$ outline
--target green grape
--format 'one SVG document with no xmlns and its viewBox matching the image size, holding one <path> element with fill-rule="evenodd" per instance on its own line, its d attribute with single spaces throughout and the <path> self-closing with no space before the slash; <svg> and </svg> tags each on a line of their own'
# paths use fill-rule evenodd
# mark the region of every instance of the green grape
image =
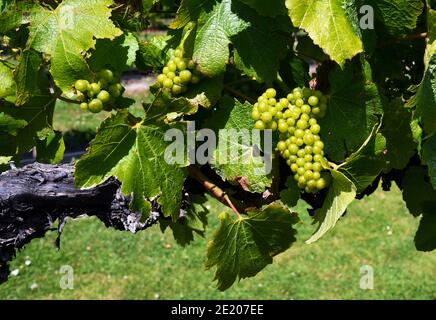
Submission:
<svg viewBox="0 0 436 320">
<path fill-rule="evenodd" d="M 303 91 L 303 96 L 306 100 L 307 99 L 311 96 L 312 92 L 309 88 L 303 88 L 302 93 Z"/>
<path fill-rule="evenodd" d="M 261 115 L 259 111 L 257 109 L 253 109 L 252 114 L 252 119 L 255 120 L 259 120 Z"/>
<path fill-rule="evenodd" d="M 321 129 L 319 125 L 318 124 L 314 124 L 312 125 L 311 125 L 310 129 L 313 134 L 317 134 L 319 133 Z"/>
<path fill-rule="evenodd" d="M 300 167 L 304 167 L 305 163 L 305 162 L 303 158 L 299 158 L 298 160 L 297 158 L 296 164 Z"/>
<path fill-rule="evenodd" d="M 183 56 L 183 50 L 179 48 L 178 48 L 174 50 L 174 56 L 180 58 L 184 57 Z"/>
<path fill-rule="evenodd" d="M 311 170 L 313 169 L 313 165 L 312 162 L 305 162 L 304 167 L 305 170 Z"/>
<path fill-rule="evenodd" d="M 324 149 L 324 144 L 323 142 L 319 140 L 320 141 L 315 141 L 314 146 L 315 147 L 317 147 L 321 149 L 321 150 Z"/>
<path fill-rule="evenodd" d="M 324 189 L 327 185 L 326 180 L 323 178 L 319 178 L 316 182 L 316 187 L 319 191 L 320 190 Z"/>
<path fill-rule="evenodd" d="M 314 162 L 312 166 L 312 170 L 315 172 L 321 172 L 322 170 L 322 165 L 318 162 Z"/>
<path fill-rule="evenodd" d="M 116 98 L 120 96 L 121 94 L 119 87 L 116 85 L 111 85 L 108 89 L 108 90 L 112 97 Z M 163 86 L 163 83 L 168 79 L 163 75 L 165 78 L 162 83 Z"/>
<path fill-rule="evenodd" d="M 314 96 L 310 96 L 308 100 L 309 105 L 313 106 L 317 106 L 319 101 L 318 97 Z"/>
<path fill-rule="evenodd" d="M 173 61 L 169 61 L 167 65 L 167 66 L 169 70 L 169 72 L 176 72 L 177 70 L 177 66 L 175 62 Z"/>
<path fill-rule="evenodd" d="M 97 83 L 91 83 L 89 87 L 89 92 L 94 95 L 97 95 L 101 90 L 101 88 L 99 84 Z"/>
<path fill-rule="evenodd" d="M 81 109 L 86 111 L 87 109 L 88 111 L 88 103 L 84 102 L 83 101 L 80 105 L 80 107 Z"/>
<path fill-rule="evenodd" d="M 319 179 L 321 177 L 320 172 L 314 171 L 313 172 L 313 178 L 315 181 Z"/>
<path fill-rule="evenodd" d="M 262 121 L 266 123 L 271 121 L 273 116 L 272 117 L 271 113 L 267 112 L 263 112 L 265 113 L 262 113 L 261 118 Z"/>
<path fill-rule="evenodd" d="M 275 115 L 276 119 L 283 119 L 283 113 L 281 111 L 277 111 Z"/>
<path fill-rule="evenodd" d="M 179 76 L 176 76 L 172 79 L 174 84 L 181 84 L 182 82 Z"/>
<path fill-rule="evenodd" d="M 268 112 L 269 110 L 269 114 L 270 112 L 272 116 L 275 116 L 276 112 L 276 108 L 272 106 L 270 106 Z"/>
<path fill-rule="evenodd" d="M 305 114 L 310 114 L 311 112 L 311 107 L 309 105 L 305 104 L 302 106 L 301 107 L 301 112 Z"/>
<path fill-rule="evenodd" d="M 312 114 L 315 115 L 319 115 L 321 111 L 319 107 L 315 107 L 313 108 L 312 109 Z"/>
<path fill-rule="evenodd" d="M 315 146 L 313 148 L 313 153 L 316 155 L 321 155 L 323 151 L 319 147 Z"/>
<path fill-rule="evenodd" d="M 182 94 L 182 86 L 175 84 L 171 87 L 173 88 L 171 89 L 173 94 L 176 95 L 180 94 L 181 92 Z"/>
<path fill-rule="evenodd" d="M 270 89 L 267 89 L 265 93 L 268 98 L 274 98 L 276 95 L 276 90 L 272 88 L 268 88 Z"/>
<path fill-rule="evenodd" d="M 293 144 L 297 144 L 298 138 L 294 137 L 296 136 L 291 136 L 287 141 L 287 143 L 288 145 Z M 289 144 L 288 142 L 289 140 Z"/>
<path fill-rule="evenodd" d="M 289 159 L 291 163 L 295 163 L 297 161 L 298 157 L 295 155 L 290 155 Z"/>
<path fill-rule="evenodd" d="M 87 80 L 77 80 L 74 86 L 76 90 L 83 92 L 87 91 L 89 83 Z"/>
<path fill-rule="evenodd" d="M 109 84 L 109 82 L 105 79 L 100 79 L 98 82 L 98 83 L 102 89 L 105 88 L 107 88 Z"/>
<path fill-rule="evenodd" d="M 104 103 L 106 103 L 110 101 L 111 97 L 110 93 L 109 92 L 105 90 L 102 90 L 98 93 L 97 98 L 98 99 Z"/>
<path fill-rule="evenodd" d="M 319 163 L 322 161 L 323 157 L 319 154 L 314 154 L 314 157 L 313 158 L 315 162 L 319 162 Z"/>
<path fill-rule="evenodd" d="M 263 96 L 264 95 L 258 97 L 258 103 L 262 102 L 266 102 L 268 100 Z"/>
<path fill-rule="evenodd" d="M 114 78 L 114 75 L 112 71 L 108 69 L 102 69 L 104 70 L 100 70 L 98 74 L 98 78 L 106 80 L 107 82 L 111 82 Z"/>
<path fill-rule="evenodd" d="M 166 78 L 167 77 L 163 74 L 159 74 L 157 78 L 157 81 L 161 86 L 163 82 Z"/>
<path fill-rule="evenodd" d="M 301 138 L 301 140 L 304 136 L 304 131 L 301 129 L 299 128 L 295 130 L 294 135 L 297 138 Z"/>
<path fill-rule="evenodd" d="M 319 99 L 323 96 L 322 92 L 318 90 L 317 89 L 314 93 L 315 96 Z"/>
<path fill-rule="evenodd" d="M 304 158 L 306 154 L 305 153 L 304 149 L 298 149 L 297 153 L 296 153 L 299 158 Z M 297 148 L 299 147 L 295 145 Z"/>
<path fill-rule="evenodd" d="M 316 141 L 320 141 L 320 136 L 316 134 L 314 134 L 314 140 Z"/>
<path fill-rule="evenodd" d="M 78 100 L 82 102 L 85 100 L 85 95 L 81 92 L 79 90 L 76 94 L 77 101 Z"/>
<path fill-rule="evenodd" d="M 313 179 L 313 172 L 311 170 L 307 170 L 304 174 L 305 179 L 308 180 L 309 180 Z"/>
<path fill-rule="evenodd" d="M 299 119 L 301 112 L 302 111 L 298 108 L 296 108 L 292 110 L 292 118 L 296 119 L 295 120 Z"/>
<path fill-rule="evenodd" d="M 288 99 L 284 98 L 282 98 L 278 101 L 283 105 L 284 108 L 289 106 L 289 102 Z"/>
<path fill-rule="evenodd" d="M 103 109 L 103 104 L 101 100 L 97 99 L 94 99 L 89 102 L 88 107 L 89 111 L 91 111 L 93 113 L 98 113 L 102 111 Z"/>
<path fill-rule="evenodd" d="M 296 106 L 300 108 L 304 105 L 304 100 L 300 98 L 298 98 L 295 103 Z"/>
<path fill-rule="evenodd" d="M 302 115 L 301 113 L 300 120 L 305 120 L 303 121 L 309 122 L 310 118 L 310 116 L 308 114 L 304 113 Z"/>
<path fill-rule="evenodd" d="M 298 180 L 298 183 L 302 185 L 305 185 L 306 183 L 306 178 L 303 176 L 305 175 L 301 176 L 300 176 Z"/>
<path fill-rule="evenodd" d="M 169 71 L 166 75 L 168 79 L 172 79 L 171 80 L 175 78 L 176 76 L 175 72 Z"/>
<path fill-rule="evenodd" d="M 297 182 L 298 180 L 300 175 L 297 173 L 294 175 L 294 178 Z"/>
<path fill-rule="evenodd" d="M 272 106 L 275 106 L 277 102 L 275 98 L 269 98 L 268 100 L 268 104 Z"/>
<path fill-rule="evenodd" d="M 187 69 L 187 65 L 185 61 L 181 60 L 183 61 L 179 61 L 177 64 L 177 69 L 181 71 L 185 71 L 183 70 Z"/>
<path fill-rule="evenodd" d="M 172 88 L 173 85 L 173 81 L 171 79 L 167 78 L 166 78 L 163 83 L 163 87 L 168 88 Z"/>
<path fill-rule="evenodd" d="M 302 119 L 301 119 L 299 120 L 298 120 L 296 125 L 298 129 L 304 130 L 305 129 L 309 126 L 308 125 L 307 121 L 306 121 Z"/>
<path fill-rule="evenodd" d="M 301 146 L 305 143 L 304 142 L 302 138 L 297 138 L 297 143 L 296 141 L 297 146 Z"/>
<path fill-rule="evenodd" d="M 309 121 L 309 125 L 312 126 L 316 124 L 317 124 L 317 120 L 314 118 L 310 118 Z"/>
<path fill-rule="evenodd" d="M 291 93 L 287 95 L 287 99 L 289 102 L 293 102 L 295 99 L 294 94 Z"/>
<path fill-rule="evenodd" d="M 265 123 L 261 120 L 257 120 L 255 123 L 255 129 L 262 130 L 264 130 L 266 126 L 265 127 Z"/>
<path fill-rule="evenodd" d="M 291 155 L 290 151 L 289 150 L 290 149 L 288 149 L 283 152 L 283 157 L 286 159 L 288 159 Z"/>
<path fill-rule="evenodd" d="M 296 102 L 296 104 L 299 99 L 302 100 L 303 96 L 301 92 L 302 91 L 297 91 L 293 93 L 294 97 L 294 98 Z M 304 100 L 303 103 L 304 105 Z"/>
<path fill-rule="evenodd" d="M 308 155 L 311 155 L 313 153 L 313 149 L 312 146 L 305 146 L 304 151 L 305 149 L 305 153 Z"/>
<path fill-rule="evenodd" d="M 284 118 L 288 119 L 292 117 L 292 111 L 289 109 L 287 109 L 283 114 Z"/>
<path fill-rule="evenodd" d="M 297 164 L 296 163 L 292 163 L 290 167 L 293 172 L 297 172 L 297 171 L 299 168 Z"/>
<path fill-rule="evenodd" d="M 187 69 L 194 69 L 195 67 L 195 62 L 193 60 L 189 60 L 188 63 L 187 67 L 189 68 Z"/>
<path fill-rule="evenodd" d="M 268 104 L 262 101 L 262 102 L 259 103 L 258 108 L 259 112 L 264 113 L 262 112 L 266 112 L 270 109 L 269 108 Z"/>
<path fill-rule="evenodd" d="M 293 135 L 296 129 L 296 128 L 292 126 L 288 126 L 288 133 L 292 135 Z"/>
<path fill-rule="evenodd" d="M 312 178 L 313 179 L 308 180 L 307 183 L 307 187 L 311 189 L 315 189 L 316 187 L 316 180 Z"/>
<path fill-rule="evenodd" d="M 267 127 L 273 131 L 276 131 L 277 129 L 277 122 L 275 121 L 273 121 L 269 123 Z"/>
<path fill-rule="evenodd" d="M 288 127 L 287 123 L 283 121 L 284 122 L 279 122 L 278 124 L 278 128 L 279 132 L 280 132 L 284 133 L 288 131 Z"/>
<path fill-rule="evenodd" d="M 296 144 L 292 144 L 288 146 L 288 149 L 290 153 L 294 155 L 297 154 L 298 156 L 299 148 Z"/>
<path fill-rule="evenodd" d="M 288 126 L 293 126 L 291 127 L 295 126 L 295 119 L 291 118 L 288 118 L 286 121 L 286 124 L 287 122 Z"/>
<path fill-rule="evenodd" d="M 311 145 L 315 143 L 313 134 L 305 134 L 303 138 L 303 140 L 306 145 Z"/>
<path fill-rule="evenodd" d="M 162 71 L 163 74 L 166 74 L 171 71 L 170 70 L 167 66 L 165 66 Z"/>
<path fill-rule="evenodd" d="M 312 162 L 313 160 L 313 156 L 310 154 L 306 154 L 306 153 L 305 151 L 304 160 L 307 162 Z"/>
<path fill-rule="evenodd" d="M 277 149 L 282 152 L 286 150 L 287 148 L 286 142 L 282 141 L 279 141 L 277 145 Z"/>
<path fill-rule="evenodd" d="M 300 176 L 304 176 L 305 171 L 304 167 L 298 167 L 297 171 L 296 171 L 299 175 Z"/>
</svg>

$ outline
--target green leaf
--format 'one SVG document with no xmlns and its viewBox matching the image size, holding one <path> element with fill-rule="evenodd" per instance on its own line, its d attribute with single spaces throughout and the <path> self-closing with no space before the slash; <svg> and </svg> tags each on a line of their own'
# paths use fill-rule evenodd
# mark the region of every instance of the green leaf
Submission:
<svg viewBox="0 0 436 320">
<path fill-rule="evenodd" d="M 111 67 L 114 71 L 122 72 L 130 69 L 136 61 L 136 53 L 139 48 L 138 42 L 135 36 L 131 33 L 126 33 L 112 41 L 107 39 L 102 39 L 97 41 L 94 52 L 93 52 L 89 61 L 90 66 L 95 72 L 106 67 Z"/>
<path fill-rule="evenodd" d="M 342 67 L 344 66 L 346 60 L 351 58 L 363 51 L 363 45 L 361 40 L 357 34 L 347 13 L 343 6 L 343 0 L 331 0 L 327 1 L 317 0 L 286 0 L 286 7 L 287 7 L 294 26 L 305 30 L 317 45 L 321 47 L 328 55 Z"/>
<path fill-rule="evenodd" d="M 292 226 L 299 220 L 287 210 L 280 205 L 276 204 L 272 204 L 260 211 L 250 211 L 247 216 L 234 220 L 230 218 L 228 213 L 220 214 L 221 222 L 220 228 L 216 231 L 208 245 L 206 268 L 209 269 L 216 266 L 215 280 L 217 280 L 217 286 L 219 290 L 224 291 L 232 285 L 237 278 L 241 279 L 254 276 L 268 265 L 273 262 L 273 257 L 286 250 L 296 241 L 295 236 L 296 232 Z"/>
<path fill-rule="evenodd" d="M 13 73 L 13 69 L 5 64 L 0 62 L 0 99 L 15 95 L 16 89 L 16 85 L 14 79 Z"/>
<path fill-rule="evenodd" d="M 163 36 L 156 36 L 146 41 L 139 42 L 139 49 L 137 53 L 137 67 L 146 70 L 151 69 L 156 70 L 162 68 L 169 58 L 168 53 L 166 49 L 168 41 L 171 38 L 167 35 Z"/>
<path fill-rule="evenodd" d="M 22 119 L 16 119 L 7 114 L 0 112 L 0 133 L 7 133 L 16 136 L 19 129 L 21 129 L 27 125 L 27 121 L 26 121 Z"/>
<path fill-rule="evenodd" d="M 51 131 L 43 140 L 39 140 L 36 145 L 37 153 L 37 161 L 44 163 L 52 163 L 52 164 L 61 162 L 63 159 L 65 150 L 65 146 L 62 134 L 61 132 L 51 130 Z"/>
<path fill-rule="evenodd" d="M 379 123 L 379 119 L 382 112 L 380 97 L 377 87 L 372 81 L 368 74 L 367 65 L 364 69 L 358 60 L 350 64 L 343 70 L 336 68 L 329 76 L 331 91 L 327 112 L 325 118 L 319 120 L 322 129 L 321 135 L 326 146 L 326 152 L 329 158 L 336 162 L 344 160 L 347 155 L 357 151 L 371 133 L 375 125 Z"/>
<path fill-rule="evenodd" d="M 431 251 L 436 249 L 436 203 L 432 203 L 426 207 L 422 217 L 417 231 L 414 239 L 417 250 L 422 251 Z"/>
<path fill-rule="evenodd" d="M 358 151 L 349 156 L 344 163 L 337 168 L 350 179 L 356 187 L 358 193 L 363 192 L 367 187 L 373 183 L 376 178 L 381 172 L 385 166 L 386 162 L 381 156 L 386 149 L 386 140 L 382 135 L 378 133 L 381 125 L 380 124 L 375 126 L 372 133 Z"/>
<path fill-rule="evenodd" d="M 436 39 L 436 10 L 430 9 L 429 7 L 427 15 L 428 33 L 429 42 L 431 43 L 435 41 Z"/>
<path fill-rule="evenodd" d="M 15 105 L 20 106 L 24 104 L 29 100 L 31 96 L 36 94 L 40 91 L 38 82 L 40 75 L 39 71 L 42 64 L 42 60 L 39 54 L 32 50 L 24 50 L 22 54 L 20 62 L 15 72 L 15 80 L 17 89 L 16 96 L 16 100 Z"/>
<path fill-rule="evenodd" d="M 216 0 L 182 0 L 180 5 L 178 9 L 176 17 L 170 26 L 171 28 L 178 29 L 183 27 L 191 21 L 196 21 L 199 17 L 202 12 L 209 12 L 214 4 Z"/>
<path fill-rule="evenodd" d="M 229 58 L 229 45 L 231 42 L 230 38 L 236 35 L 251 25 L 242 19 L 233 11 L 232 4 L 232 0 L 223 0 L 215 4 L 210 12 L 200 14 L 197 33 L 194 46 L 193 59 L 198 63 L 198 67 L 201 72 L 206 75 L 212 77 L 224 72 Z"/>
<path fill-rule="evenodd" d="M 160 226 L 163 233 L 168 227 L 172 230 L 174 238 L 179 245 L 184 246 L 189 245 L 194 239 L 194 233 L 203 237 L 206 229 L 207 223 L 207 209 L 201 204 L 206 200 L 198 196 L 193 198 L 191 203 L 189 204 L 186 210 L 186 213 L 184 217 L 179 219 L 175 222 L 169 219 L 160 219 Z"/>
<path fill-rule="evenodd" d="M 423 156 L 423 160 L 428 167 L 428 171 L 430 179 L 434 189 L 436 189 L 436 134 L 433 134 L 432 136 L 425 140 L 425 141 L 422 146 Z"/>
<path fill-rule="evenodd" d="M 305 242 L 309 244 L 315 242 L 330 230 L 333 229 L 339 219 L 345 212 L 348 206 L 354 199 L 356 195 L 356 187 L 345 175 L 340 172 L 335 170 L 331 170 L 332 180 L 330 187 L 322 208 L 316 211 L 315 218 L 320 224 L 316 232 Z"/>
<path fill-rule="evenodd" d="M 30 30 L 28 45 L 34 49 L 51 56 L 51 73 L 56 84 L 64 91 L 70 91 L 73 83 L 79 79 L 91 79 L 91 73 L 82 54 L 94 47 L 96 39 L 113 39 L 123 33 L 116 27 L 110 19 L 111 11 L 109 6 L 113 4 L 113 0 L 98 0 L 94 1 L 80 0 L 65 0 L 54 10 L 50 10 L 45 7 L 39 6 L 35 7 L 30 14 L 31 23 L 29 28 Z"/>
<path fill-rule="evenodd" d="M 92 188 L 113 176 L 117 177 L 122 183 L 122 192 L 127 195 L 133 194 L 132 208 L 141 212 L 145 215 L 149 214 L 150 204 L 147 200 L 158 197 L 165 216 L 172 216 L 175 221 L 179 216 L 180 204 L 182 197 L 183 184 L 186 177 L 186 170 L 178 165 L 169 163 L 165 156 L 166 149 L 170 144 L 164 140 L 165 131 L 172 128 L 168 125 L 142 124 L 138 119 L 126 112 L 119 112 L 116 116 L 112 116 L 103 122 L 90 146 L 89 151 L 81 160 L 77 162 L 75 174 L 75 183 L 82 188 Z"/>
<path fill-rule="evenodd" d="M 387 162 L 387 169 L 391 168 L 394 169 L 402 169 L 406 167 L 411 157 L 415 154 L 416 144 L 414 141 L 412 130 L 410 124 L 412 120 L 412 115 L 409 110 L 405 109 L 403 101 L 399 98 L 384 104 L 384 112 L 382 133 L 386 139 L 386 146 L 385 159 Z"/>
<path fill-rule="evenodd" d="M 409 105 L 416 106 L 416 116 L 421 122 L 425 131 L 429 134 L 436 131 L 436 41 L 434 41 L 432 45 L 427 46 L 425 57 L 425 71 L 423 79 L 419 86 L 416 94 L 410 102 Z"/>
<path fill-rule="evenodd" d="M 286 184 L 286 189 L 282 190 L 280 193 L 280 198 L 283 203 L 291 210 L 295 207 L 300 199 L 300 190 L 298 187 L 297 183 L 293 177 L 289 176 L 287 179 Z"/>
<path fill-rule="evenodd" d="M 367 3 L 374 7 L 378 18 L 382 21 L 389 33 L 395 36 L 399 36 L 404 35 L 416 28 L 418 17 L 422 14 L 424 5 L 421 0 L 371 0 Z"/>
<path fill-rule="evenodd" d="M 403 198 L 411 214 L 415 216 L 418 216 L 424 212 L 425 207 L 435 202 L 436 196 L 436 192 L 433 188 L 427 177 L 427 171 L 425 167 L 420 166 L 420 167 L 415 166 L 409 168 L 406 172 L 401 182 L 401 187 L 403 191 Z"/>
<path fill-rule="evenodd" d="M 272 180 L 271 174 L 267 172 L 267 158 L 271 155 L 265 154 L 265 160 L 254 152 L 260 147 L 262 149 L 261 141 L 257 141 L 253 137 L 253 122 L 251 118 L 252 106 L 248 103 L 243 104 L 226 96 L 219 107 L 204 124 L 204 128 L 209 128 L 218 133 L 217 147 L 213 154 L 211 161 L 212 168 L 224 179 L 235 185 L 239 185 L 244 189 L 248 191 L 262 193 L 267 187 L 271 186 Z"/>
</svg>

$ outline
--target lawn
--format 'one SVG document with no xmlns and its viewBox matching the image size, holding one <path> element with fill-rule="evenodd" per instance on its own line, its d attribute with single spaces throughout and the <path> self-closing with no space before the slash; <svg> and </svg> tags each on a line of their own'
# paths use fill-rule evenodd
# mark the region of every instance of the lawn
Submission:
<svg viewBox="0 0 436 320">
<path fill-rule="evenodd" d="M 95 218 L 85 218 L 68 223 L 62 238 L 61 251 L 54 248 L 55 232 L 45 238 L 36 240 L 20 253 L 11 267 L 19 270 L 19 274 L 0 286 L 0 299 L 407 299 L 436 299 L 436 252 L 430 253 L 417 252 L 414 247 L 413 240 L 418 221 L 407 212 L 398 189 L 386 193 L 380 190 L 371 197 L 353 203 L 348 212 L 333 231 L 313 245 L 305 245 L 304 241 L 314 229 L 310 218 L 303 214 L 298 228 L 299 234 L 298 241 L 292 248 L 275 258 L 274 264 L 269 266 L 256 277 L 243 280 L 224 293 L 217 291 L 212 281 L 213 272 L 204 270 L 203 266 L 207 242 L 218 223 L 217 213 L 224 209 L 214 200 L 210 200 L 209 227 L 205 238 L 198 238 L 192 245 L 182 248 L 175 243 L 170 233 L 162 234 L 157 226 L 136 235 L 107 229 Z M 70 265 L 74 270 L 74 290 L 61 290 L 59 283 L 62 275 L 58 272 L 63 265 Z M 374 271 L 374 290 L 360 290 L 361 265 L 370 265 Z M 32 262 L 26 267 L 26 260 Z"/>
</svg>

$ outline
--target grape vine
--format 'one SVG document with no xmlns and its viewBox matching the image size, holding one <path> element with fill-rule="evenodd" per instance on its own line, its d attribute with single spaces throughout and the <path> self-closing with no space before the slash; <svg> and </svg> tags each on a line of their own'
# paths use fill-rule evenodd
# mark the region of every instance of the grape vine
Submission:
<svg viewBox="0 0 436 320">
<path fill-rule="evenodd" d="M 95 0 L 19 1 L 0 0 L 0 171 L 7 177 L 13 176 L 23 157 L 31 152 L 38 161 L 52 165 L 63 161 L 66 148 L 65 135 L 53 121 L 59 99 L 80 111 L 98 113 L 104 117 L 86 151 L 74 164 L 74 192 L 97 190 L 116 178 L 124 209 L 146 222 L 159 207 L 159 219 L 153 219 L 164 232 L 172 232 L 179 245 L 186 245 L 205 235 L 208 219 L 219 219 L 220 225 L 208 240 L 205 269 L 214 269 L 218 289 L 225 290 L 241 279 L 254 276 L 297 241 L 304 240 L 309 244 L 319 240 L 338 224 L 352 202 L 371 195 L 381 185 L 385 192 L 396 183 L 411 214 L 421 220 L 414 240 L 417 250 L 433 251 L 436 247 L 436 7 L 431 0 L 350 0 L 345 7 L 342 1 L 283 0 L 277 1 L 234 0 L 132 1 Z M 153 83 L 143 95 L 134 97 L 129 93 L 127 77 L 132 73 Z M 316 226 L 311 237 L 305 240 L 298 234 L 299 218 L 308 213 Z M 229 208 L 224 212 L 209 212 L 204 204 L 205 193 Z M 15 209 L 0 201 L 0 230 L 9 230 L 5 213 L 12 217 Z M 14 249 L 4 247 L 0 231 L 0 258 L 0 269 L 5 270 Z M 365 5 L 373 8 L 374 16 L 362 16 L 361 9 Z M 20 231 L 19 218 L 13 228 Z"/>
</svg>

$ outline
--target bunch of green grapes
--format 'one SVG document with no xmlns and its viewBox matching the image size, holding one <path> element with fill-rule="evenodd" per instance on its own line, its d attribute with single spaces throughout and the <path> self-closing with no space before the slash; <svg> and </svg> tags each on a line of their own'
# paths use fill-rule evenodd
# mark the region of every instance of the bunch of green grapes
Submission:
<svg viewBox="0 0 436 320">
<path fill-rule="evenodd" d="M 314 91 L 307 88 L 295 88 L 286 98 L 276 99 L 276 89 L 270 88 L 260 96 L 254 106 L 252 113 L 252 117 L 255 121 L 255 128 L 260 130 L 269 129 L 280 132 L 280 138 L 276 148 L 289 165 L 300 188 L 309 193 L 313 193 L 323 189 L 329 185 L 330 176 L 327 172 L 323 172 L 323 163 L 327 162 L 324 156 L 324 144 L 319 135 L 321 128 L 317 121 L 317 119 L 325 115 L 327 107 L 327 98 L 319 91 Z"/>
<path fill-rule="evenodd" d="M 174 95 L 178 95 L 187 91 L 187 87 L 190 83 L 197 84 L 200 80 L 200 74 L 196 68 L 194 61 L 188 59 L 183 57 L 183 49 L 177 48 L 174 52 L 174 57 L 168 61 L 166 65 L 163 69 L 161 74 L 158 75 L 157 80 L 158 85 L 165 91 L 170 92 Z"/>
<path fill-rule="evenodd" d="M 113 109 L 113 104 L 116 98 L 118 98 L 122 93 L 124 89 L 120 82 L 119 78 L 115 76 L 111 70 L 107 69 L 103 69 L 98 72 L 96 76 L 96 81 L 91 83 L 89 81 L 81 79 L 75 82 L 74 86 L 77 99 L 82 102 L 80 106 L 82 110 L 87 110 L 93 113 L 98 113 L 103 110 L 110 111 Z"/>
</svg>

